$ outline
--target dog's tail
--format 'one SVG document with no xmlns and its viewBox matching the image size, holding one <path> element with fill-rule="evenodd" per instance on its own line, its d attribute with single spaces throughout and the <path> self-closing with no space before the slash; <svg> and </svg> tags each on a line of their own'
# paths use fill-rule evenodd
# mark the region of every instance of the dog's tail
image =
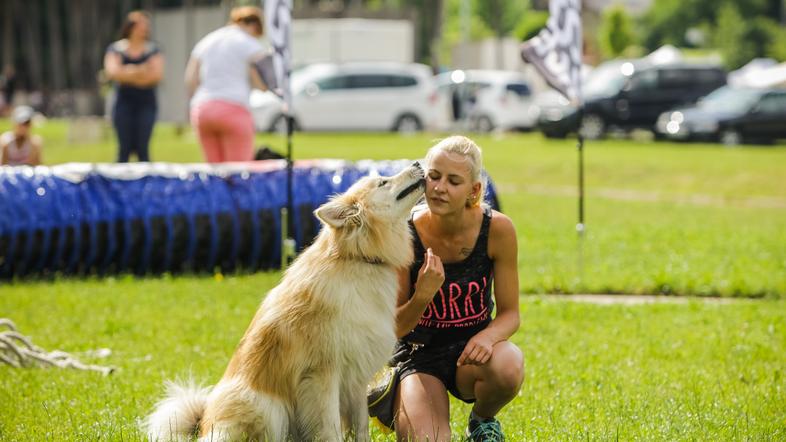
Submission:
<svg viewBox="0 0 786 442">
<path fill-rule="evenodd" d="M 156 404 L 154 412 L 146 418 L 143 426 L 149 440 L 155 442 L 188 440 L 197 435 L 199 423 L 204 414 L 210 389 L 197 385 L 192 380 L 184 383 L 172 382 L 166 382 L 166 397 Z"/>
</svg>

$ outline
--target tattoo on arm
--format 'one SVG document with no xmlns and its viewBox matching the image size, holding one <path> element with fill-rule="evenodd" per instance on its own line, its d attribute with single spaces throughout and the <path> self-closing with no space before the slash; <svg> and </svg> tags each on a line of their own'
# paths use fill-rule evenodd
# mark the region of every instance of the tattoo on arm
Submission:
<svg viewBox="0 0 786 442">
<path fill-rule="evenodd" d="M 472 250 L 471 248 L 461 248 L 460 253 L 461 256 L 468 256 L 471 254 Z"/>
</svg>

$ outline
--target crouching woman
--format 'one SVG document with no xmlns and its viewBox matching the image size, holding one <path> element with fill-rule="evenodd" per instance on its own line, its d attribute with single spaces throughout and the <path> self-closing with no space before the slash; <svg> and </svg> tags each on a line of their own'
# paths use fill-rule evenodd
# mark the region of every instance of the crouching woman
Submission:
<svg viewBox="0 0 786 442">
<path fill-rule="evenodd" d="M 465 434 L 471 441 L 503 441 L 504 437 L 500 423 L 495 417 L 517 394 L 524 380 L 524 366 L 522 351 L 508 340 L 519 328 L 517 238 L 513 224 L 508 217 L 482 204 L 484 189 L 481 150 L 471 139 L 453 135 L 430 148 L 426 157 L 426 206 L 413 214 L 409 224 L 413 234 L 415 261 L 410 267 L 401 271 L 396 322 L 398 341 L 393 362 L 400 366 L 400 380 L 394 403 L 395 428 L 398 440 L 450 441 L 451 437 L 448 393 L 465 402 L 473 404 Z M 492 318 L 494 306 L 497 314 Z"/>
</svg>

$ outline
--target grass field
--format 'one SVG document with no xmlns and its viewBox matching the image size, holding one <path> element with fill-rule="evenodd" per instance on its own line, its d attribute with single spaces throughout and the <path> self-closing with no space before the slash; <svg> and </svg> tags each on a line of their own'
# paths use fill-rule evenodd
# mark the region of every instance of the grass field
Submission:
<svg viewBox="0 0 786 442">
<path fill-rule="evenodd" d="M 539 296 L 522 296 L 522 327 L 513 340 L 523 349 L 527 362 L 527 379 L 521 393 L 499 417 L 511 442 L 526 440 L 785 440 L 786 430 L 786 300 L 736 300 L 726 303 L 692 301 L 686 304 L 596 305 L 575 303 Z M 108 378 L 92 372 L 0 368 L 0 440 L 25 441 L 142 440 L 137 428 L 138 419 L 150 411 L 166 380 L 190 374 L 207 383 L 216 383 L 255 310 L 263 292 L 278 280 L 277 272 L 228 278 L 120 279 L 21 284 L 1 289 L 0 312 L 13 318 L 19 328 L 43 348 L 67 350 L 87 361 L 120 368 Z M 469 407 L 454 401 L 452 420 L 454 434 L 462 433 Z M 107 359 L 96 359 L 83 352 L 106 347 L 113 351 Z M 394 440 L 385 437 L 374 428 L 374 440 Z"/>
<path fill-rule="evenodd" d="M 689 145 L 612 140 L 588 143 L 586 154 L 588 232 L 580 251 L 576 236 L 576 154 L 574 141 L 546 141 L 537 133 L 476 138 L 485 151 L 486 166 L 499 191 L 503 210 L 513 218 L 518 232 L 521 289 L 522 295 L 522 328 L 513 338 L 527 358 L 527 380 L 518 398 L 499 416 L 510 440 L 786 440 L 786 174 L 785 147 L 727 149 L 711 145 Z M 8 317 L 40 347 L 70 351 L 85 361 L 119 368 L 112 376 L 65 370 L 18 370 L 0 366 L 0 441 L 142 440 L 136 426 L 162 392 L 162 381 L 189 374 L 209 385 L 216 382 L 266 290 L 279 281 L 279 272 L 253 274 L 143 278 L 123 276 L 99 280 L 18 281 L 0 286 L 0 317 Z M 384 134 L 296 134 L 295 158 L 391 159 L 421 157 L 437 135 L 402 137 Z M 66 123 L 54 121 L 41 128 L 47 139 L 45 162 L 52 164 L 70 161 L 111 162 L 116 150 L 112 141 L 68 144 Z M 556 292 L 657 294 L 765 298 L 636 305 L 600 305 L 576 303 L 539 295 Z M 151 149 L 154 160 L 190 162 L 202 159 L 193 136 L 159 124 Z M 453 401 L 453 434 L 462 433 L 469 407 Z M 283 139 L 260 135 L 259 142 L 283 149 Z M 99 360 L 88 351 L 110 347 L 110 357 Z M 374 429 L 374 440 L 393 440 Z"/>
<path fill-rule="evenodd" d="M 577 221 L 577 158 L 574 140 L 551 141 L 533 133 L 476 138 L 484 151 L 486 167 L 499 191 L 503 211 L 512 217 L 518 231 L 521 291 L 525 293 L 618 293 L 779 298 L 786 290 L 786 146 L 730 149 L 714 145 L 640 142 L 619 139 L 586 143 L 586 236 L 580 244 L 574 228 Z M 431 134 L 408 137 L 385 134 L 295 134 L 294 158 L 396 159 L 421 157 L 438 136 Z M 38 129 L 47 138 L 45 161 L 50 164 L 72 161 L 109 162 L 115 157 L 115 146 L 110 138 L 92 143 L 68 144 L 71 127 L 62 121 L 53 121 Z M 156 127 L 151 149 L 153 160 L 193 163 L 201 160 L 200 149 L 192 134 L 164 124 Z M 258 144 L 266 143 L 283 152 L 285 141 L 276 135 L 258 136 Z"/>
</svg>

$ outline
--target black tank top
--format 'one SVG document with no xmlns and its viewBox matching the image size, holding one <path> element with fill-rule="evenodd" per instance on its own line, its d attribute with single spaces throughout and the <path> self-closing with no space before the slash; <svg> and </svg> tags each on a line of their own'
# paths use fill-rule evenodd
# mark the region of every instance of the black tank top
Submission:
<svg viewBox="0 0 786 442">
<path fill-rule="evenodd" d="M 421 317 L 415 329 L 403 338 L 405 341 L 426 344 L 435 344 L 442 345 L 469 339 L 489 324 L 494 304 L 491 292 L 493 273 L 493 262 L 487 252 L 489 228 L 492 213 L 490 208 L 485 208 L 478 238 L 470 255 L 461 261 L 453 263 L 443 263 L 445 274 L 445 281 Z M 415 260 L 410 267 L 410 298 L 413 294 L 419 270 L 423 264 L 425 249 L 415 227 L 413 218 L 409 218 L 409 224 L 413 237 Z"/>
</svg>

